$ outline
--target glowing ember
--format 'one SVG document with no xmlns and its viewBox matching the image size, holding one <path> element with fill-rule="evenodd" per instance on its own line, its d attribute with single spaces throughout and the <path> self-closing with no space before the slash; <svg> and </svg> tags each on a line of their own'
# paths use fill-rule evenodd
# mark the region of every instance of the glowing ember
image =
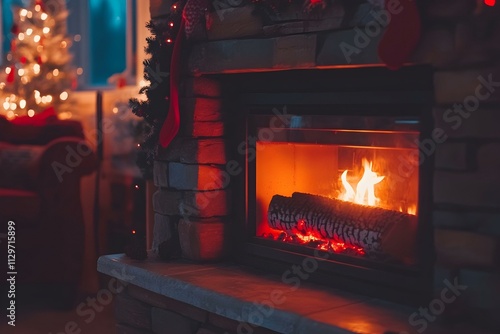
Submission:
<svg viewBox="0 0 500 334">
<path fill-rule="evenodd" d="M 293 235 L 282 231 L 270 229 L 270 233 L 263 235 L 264 238 L 270 239 L 283 242 L 297 244 L 320 249 L 324 251 L 338 253 L 345 253 L 353 255 L 364 256 L 365 252 L 363 248 L 357 247 L 341 242 L 336 242 L 331 240 L 327 240 L 315 235 L 311 232 L 308 232 L 304 230 L 296 231 Z M 299 221 L 298 227 L 306 225 L 304 221 Z"/>
<path fill-rule="evenodd" d="M 374 185 L 380 183 L 384 178 L 384 176 L 379 176 L 374 172 L 372 170 L 372 162 L 368 162 L 368 160 L 364 159 L 363 160 L 364 173 L 361 179 L 358 183 L 356 187 L 356 192 L 353 188 L 347 181 L 347 170 L 345 170 L 341 176 L 341 180 L 344 187 L 344 192 L 339 199 L 355 203 L 364 205 L 375 206 L 379 199 L 375 197 Z"/>
</svg>

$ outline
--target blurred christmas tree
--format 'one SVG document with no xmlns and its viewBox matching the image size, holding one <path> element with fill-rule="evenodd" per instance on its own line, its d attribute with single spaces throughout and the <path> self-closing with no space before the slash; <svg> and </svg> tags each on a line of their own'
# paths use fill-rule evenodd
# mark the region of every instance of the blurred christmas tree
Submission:
<svg viewBox="0 0 500 334">
<path fill-rule="evenodd" d="M 59 114 L 68 113 L 69 90 L 76 88 L 77 78 L 77 72 L 71 65 L 72 56 L 69 51 L 71 41 L 66 34 L 66 21 L 68 14 L 64 1 L 50 1 L 50 6 L 45 4 L 43 0 L 32 0 L 26 8 L 14 8 L 14 24 L 12 28 L 13 39 L 11 43 L 11 49 L 6 58 L 7 62 L 1 73 L 0 82 L 0 113 L 11 119 L 20 116 L 33 116 L 51 107 Z"/>
</svg>

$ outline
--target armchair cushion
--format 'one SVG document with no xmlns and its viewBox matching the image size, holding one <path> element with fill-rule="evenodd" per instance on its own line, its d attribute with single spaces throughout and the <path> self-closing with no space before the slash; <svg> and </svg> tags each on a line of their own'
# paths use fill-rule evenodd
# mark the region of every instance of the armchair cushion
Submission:
<svg viewBox="0 0 500 334">
<path fill-rule="evenodd" d="M 38 162 L 45 148 L 44 146 L 20 145 L 14 145 L 6 143 L 0 143 L 0 188 L 12 188 L 29 190 L 28 189 L 33 190 L 33 186 L 36 181 L 36 177 L 38 166 Z"/>
<path fill-rule="evenodd" d="M 24 190 L 0 188 L 0 217 L 3 220 L 12 220 L 16 222 L 23 222 L 22 228 L 27 228 L 36 226 L 40 217 L 41 205 L 40 197 L 34 192 Z"/>
</svg>

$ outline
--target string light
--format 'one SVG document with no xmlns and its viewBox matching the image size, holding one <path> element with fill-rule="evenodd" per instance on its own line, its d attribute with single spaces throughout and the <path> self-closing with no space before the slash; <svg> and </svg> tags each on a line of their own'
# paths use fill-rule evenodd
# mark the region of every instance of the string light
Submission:
<svg viewBox="0 0 500 334">
<path fill-rule="evenodd" d="M 48 18 L 48 14 L 44 13 L 41 14 L 41 19 L 44 20 L 46 20 Z"/>
<path fill-rule="evenodd" d="M 36 35 L 34 36 L 34 40 L 37 44 L 41 39 L 40 35 Z"/>
<path fill-rule="evenodd" d="M 29 117 L 33 117 L 35 115 L 35 111 L 32 109 L 28 110 L 28 113 L 27 113 Z"/>
<path fill-rule="evenodd" d="M 41 10 L 41 7 L 38 3 L 35 7 L 35 11 L 38 12 Z"/>
<path fill-rule="evenodd" d="M 22 99 L 19 103 L 19 106 L 22 110 L 23 109 L 25 108 L 27 103 L 26 104 L 26 100 Z"/>
<path fill-rule="evenodd" d="M 25 17 L 27 15 L 28 11 L 26 9 L 22 9 L 20 12 L 20 16 L 23 17 Z"/>
<path fill-rule="evenodd" d="M 25 37 L 24 33 L 19 33 L 18 35 L 18 39 L 21 41 L 23 41 Z"/>
<path fill-rule="evenodd" d="M 24 69 L 19 69 L 18 72 L 18 74 L 20 77 L 24 75 L 25 73 Z"/>
<path fill-rule="evenodd" d="M 26 16 L 29 18 L 32 18 L 33 14 L 31 11 L 28 11 Z"/>
<path fill-rule="evenodd" d="M 6 67 L 5 70 L 6 74 L 10 74 L 12 70 L 10 67 Z"/>
<path fill-rule="evenodd" d="M 119 110 L 118 109 L 117 107 L 114 107 L 112 111 L 114 114 L 117 114 Z"/>
<path fill-rule="evenodd" d="M 174 23 L 172 22 L 170 22 L 169 25 L 170 27 L 174 27 Z"/>
<path fill-rule="evenodd" d="M 53 72 L 53 76 L 56 77 L 59 75 L 59 70 L 58 69 L 54 69 Z"/>
<path fill-rule="evenodd" d="M 139 185 L 135 185 L 135 189 L 139 189 Z"/>
<path fill-rule="evenodd" d="M 44 27 L 43 29 L 43 33 L 46 34 L 48 34 L 50 32 L 50 28 L 48 27 Z"/>
<path fill-rule="evenodd" d="M 34 64 L 33 66 L 33 70 L 34 74 L 39 74 L 41 69 L 40 65 L 38 64 Z"/>
<path fill-rule="evenodd" d="M 83 67 L 82 69 L 81 67 L 77 69 L 77 73 L 78 75 L 82 75 L 83 73 Z"/>
<path fill-rule="evenodd" d="M 26 30 L 26 35 L 29 36 L 33 33 L 33 29 L 29 28 Z"/>
<path fill-rule="evenodd" d="M 61 93 L 60 96 L 60 100 L 64 101 L 68 99 L 69 95 L 68 92 L 65 91 Z"/>
<path fill-rule="evenodd" d="M 171 42 L 172 44 L 172 39 L 169 38 L 165 41 L 170 44 Z"/>
</svg>

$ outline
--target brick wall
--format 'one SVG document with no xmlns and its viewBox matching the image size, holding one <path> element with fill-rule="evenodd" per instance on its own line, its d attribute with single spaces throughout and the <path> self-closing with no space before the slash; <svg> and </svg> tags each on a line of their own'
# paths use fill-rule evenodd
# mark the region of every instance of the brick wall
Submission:
<svg viewBox="0 0 500 334">
<path fill-rule="evenodd" d="M 437 253 L 436 276 L 436 291 L 440 290 L 444 279 L 458 277 L 462 283 L 468 286 L 463 298 L 469 309 L 477 310 L 479 314 L 494 315 L 500 310 L 500 254 L 500 83 L 500 36 L 500 5 L 490 8 L 475 0 L 429 0 L 423 11 L 423 28 L 421 41 L 412 59 L 416 63 L 432 64 L 435 68 L 435 126 L 443 129 L 447 137 L 446 141 L 437 145 L 435 151 L 434 206 L 433 218 Z M 182 132 L 168 150 L 160 152 L 155 168 L 155 184 L 159 187 L 154 200 L 156 223 L 155 247 L 171 236 L 173 227 L 178 223 L 183 253 L 192 259 L 213 259 L 221 256 L 224 247 L 223 240 L 231 198 L 221 179 L 227 158 L 223 141 L 225 126 L 221 109 L 221 92 L 218 84 L 203 77 L 194 78 L 186 77 L 183 85 Z M 321 39 L 321 44 L 308 45 L 299 55 L 309 61 L 300 63 L 312 67 L 340 59 L 337 47 L 341 37 L 352 40 L 352 32 L 345 30 L 341 32 L 327 32 Z M 255 39 L 231 45 L 241 51 L 248 47 L 256 52 L 243 55 L 244 66 L 253 66 L 260 58 L 267 59 L 265 39 L 260 49 L 253 45 Z M 376 59 L 376 48 L 371 45 L 359 55 L 359 63 L 369 63 Z M 268 27 L 262 30 L 283 33 L 297 33 L 296 27 L 285 26 L 278 22 L 279 27 Z M 229 38 L 228 29 L 218 28 L 224 35 L 208 34 L 209 39 Z M 204 52 L 221 50 L 216 43 L 207 47 L 193 48 Z M 226 58 L 232 68 L 239 68 L 238 59 Z M 191 208 L 187 215 L 188 219 L 181 219 L 180 208 Z M 366 16 L 354 16 L 350 24 L 366 20 Z M 270 47 L 276 48 L 281 37 L 277 37 Z M 152 8 L 159 8 L 160 1 L 152 1 Z M 272 56 L 268 66 L 273 66 L 276 57 Z M 309 52 L 317 52 L 313 59 Z M 215 67 L 223 65 L 214 61 Z M 459 104 L 465 104 L 461 112 Z M 295 63 L 287 59 L 287 64 Z M 288 51 L 287 57 L 294 54 Z"/>
</svg>

